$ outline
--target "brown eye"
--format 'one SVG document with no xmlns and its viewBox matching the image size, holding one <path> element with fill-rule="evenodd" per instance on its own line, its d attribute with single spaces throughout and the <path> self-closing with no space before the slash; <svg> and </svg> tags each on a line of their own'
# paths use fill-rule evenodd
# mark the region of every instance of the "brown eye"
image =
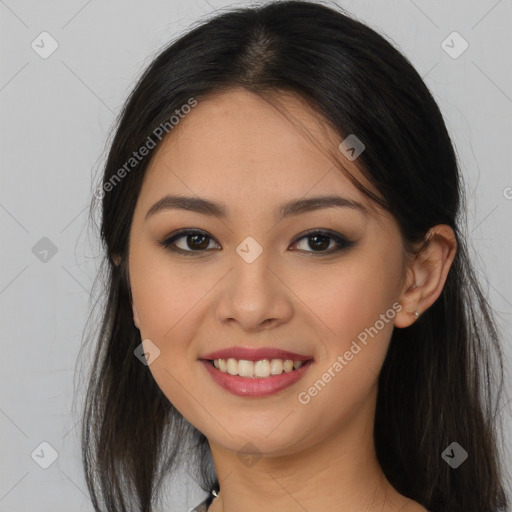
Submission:
<svg viewBox="0 0 512 512">
<path fill-rule="evenodd" d="M 167 249 L 174 252 L 183 253 L 206 252 L 210 244 L 213 239 L 208 235 L 202 231 L 186 230 L 187 231 L 182 231 L 163 241 L 161 245 Z M 180 241 L 178 245 L 177 241 Z"/>
<path fill-rule="evenodd" d="M 328 249 L 331 242 L 332 238 L 326 235 L 310 235 L 303 238 L 308 241 L 308 247 L 315 251 L 319 250 L 322 251 Z"/>
<path fill-rule="evenodd" d="M 341 235 L 330 231 L 320 230 L 315 230 L 307 233 L 292 244 L 298 246 L 301 240 L 306 240 L 307 242 L 303 244 L 303 248 L 299 248 L 300 251 L 309 252 L 315 255 L 330 254 L 352 246 L 354 243 Z M 331 245 L 332 241 L 335 244 Z"/>
<path fill-rule="evenodd" d="M 185 239 L 189 248 L 194 249 L 206 249 L 209 244 L 208 237 L 202 234 L 194 234 L 192 235 L 186 235 Z"/>
</svg>

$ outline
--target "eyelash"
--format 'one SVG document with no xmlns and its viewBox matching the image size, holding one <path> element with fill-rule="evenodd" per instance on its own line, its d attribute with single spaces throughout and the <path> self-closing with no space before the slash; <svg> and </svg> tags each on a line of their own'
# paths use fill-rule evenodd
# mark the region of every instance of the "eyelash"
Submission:
<svg viewBox="0 0 512 512">
<path fill-rule="evenodd" d="M 303 234 L 291 244 L 294 245 L 304 238 L 310 238 L 316 235 L 327 237 L 333 240 L 338 244 L 337 248 L 321 251 L 298 251 L 309 253 L 313 256 L 326 256 L 347 249 L 356 243 L 337 233 L 328 230 L 318 229 L 312 229 Z M 185 250 L 172 245 L 175 241 L 190 235 L 202 235 L 211 240 L 215 240 L 205 232 L 200 230 L 182 230 L 158 243 L 169 251 L 187 256 L 196 257 L 205 252 L 209 252 L 209 250 Z"/>
</svg>

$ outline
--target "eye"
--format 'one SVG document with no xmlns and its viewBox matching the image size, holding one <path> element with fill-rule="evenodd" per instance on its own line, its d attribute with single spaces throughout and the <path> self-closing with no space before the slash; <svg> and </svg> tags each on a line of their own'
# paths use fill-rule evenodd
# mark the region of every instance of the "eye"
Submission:
<svg viewBox="0 0 512 512">
<path fill-rule="evenodd" d="M 161 245 L 170 251 L 182 254 L 187 254 L 203 252 L 209 247 L 209 242 L 214 240 L 204 232 L 199 230 L 182 230 L 171 237 L 161 242 Z M 184 238 L 180 248 L 176 242 L 176 241 L 180 240 Z"/>
<path fill-rule="evenodd" d="M 313 256 L 329 255 L 352 246 L 356 243 L 350 240 L 338 233 L 327 230 L 322 230 L 316 229 L 307 232 L 290 245 L 289 247 L 298 246 L 302 243 L 303 247 L 299 247 L 299 251 L 309 253 Z M 164 248 L 175 253 L 187 255 L 191 256 L 195 256 L 212 250 L 210 244 L 215 240 L 204 232 L 200 230 L 181 230 L 163 241 L 159 242 Z M 313 250 L 307 250 L 308 247 Z M 300 242 L 303 240 L 307 242 Z"/>
<path fill-rule="evenodd" d="M 299 250 L 312 253 L 312 255 L 317 256 L 326 255 L 334 253 L 350 247 L 355 243 L 349 240 L 342 235 L 328 230 L 320 230 L 311 230 L 296 240 L 292 245 L 299 245 L 301 240 L 307 240 L 307 242 L 302 245 L 313 249 L 311 252 L 304 248 Z M 331 246 L 331 242 L 334 242 L 334 247 Z"/>
</svg>

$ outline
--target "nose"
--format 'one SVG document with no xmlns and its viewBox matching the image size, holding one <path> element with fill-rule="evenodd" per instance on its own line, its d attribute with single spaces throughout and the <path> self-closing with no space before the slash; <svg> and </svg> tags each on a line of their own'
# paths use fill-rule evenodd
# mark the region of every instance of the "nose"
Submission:
<svg viewBox="0 0 512 512">
<path fill-rule="evenodd" d="M 280 275 L 279 267 L 273 268 L 266 255 L 265 251 L 254 260 L 249 263 L 235 253 L 233 260 L 233 267 L 221 284 L 216 311 L 217 319 L 226 324 L 236 324 L 245 331 L 258 331 L 273 328 L 290 320 L 293 315 L 292 293 L 286 284 L 284 276 Z"/>
</svg>

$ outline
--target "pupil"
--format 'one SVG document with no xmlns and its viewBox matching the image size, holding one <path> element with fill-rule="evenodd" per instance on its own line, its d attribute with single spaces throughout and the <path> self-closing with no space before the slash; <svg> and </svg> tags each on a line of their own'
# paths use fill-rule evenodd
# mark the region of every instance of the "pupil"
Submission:
<svg viewBox="0 0 512 512">
<path fill-rule="evenodd" d="M 208 244 L 207 240 L 205 235 L 197 234 L 193 235 L 189 235 L 189 241 L 193 239 L 192 245 L 194 245 L 195 243 L 197 238 L 201 239 L 202 238 L 204 243 L 200 244 L 196 244 L 195 248 L 203 249 L 207 248 Z"/>
<path fill-rule="evenodd" d="M 315 235 L 309 237 L 310 242 L 309 244 L 312 249 L 327 249 L 329 245 L 329 237 L 326 235 Z M 318 246 L 318 241 L 320 238 L 320 243 Z M 311 240 L 314 240 L 313 244 L 311 244 Z"/>
</svg>

